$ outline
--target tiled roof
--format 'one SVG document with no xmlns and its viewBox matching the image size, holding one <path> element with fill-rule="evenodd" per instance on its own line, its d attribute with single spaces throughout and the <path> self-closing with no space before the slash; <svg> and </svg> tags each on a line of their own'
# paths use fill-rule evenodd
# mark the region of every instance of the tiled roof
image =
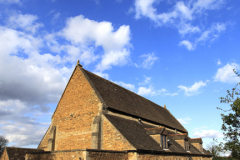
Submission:
<svg viewBox="0 0 240 160">
<path fill-rule="evenodd" d="M 204 154 L 209 155 L 213 155 L 211 153 L 203 148 L 203 150 Z"/>
<path fill-rule="evenodd" d="M 201 138 L 196 138 L 192 139 L 189 139 L 189 142 L 192 143 L 203 143 Z"/>
<path fill-rule="evenodd" d="M 202 154 L 196 147 L 191 144 L 189 144 L 190 152 L 193 154 Z"/>
<path fill-rule="evenodd" d="M 171 143 L 172 144 L 167 147 L 169 147 L 169 151 L 170 150 L 173 152 L 186 153 L 185 149 L 178 143 L 177 142 L 173 140 L 171 136 L 168 136 L 168 141 L 169 139 Z"/>
<path fill-rule="evenodd" d="M 185 133 L 183 134 L 169 134 L 172 138 L 174 140 L 182 140 L 187 138 L 187 134 Z"/>
<path fill-rule="evenodd" d="M 105 102 L 108 108 L 122 112 L 128 114 L 157 123 L 168 127 L 173 129 L 177 129 L 183 132 L 187 132 L 187 131 L 170 112 L 166 109 L 130 91 L 105 79 L 102 78 L 84 69 L 83 69 L 90 80 L 101 96 Z"/>
<path fill-rule="evenodd" d="M 7 147 L 6 147 L 5 149 L 6 149 L 9 159 L 10 160 L 25 160 L 25 156 L 27 153 L 38 152 L 42 152 L 43 150 L 34 149 L 24 148 Z"/>
<path fill-rule="evenodd" d="M 153 128 L 145 128 L 147 134 L 149 135 L 162 134 L 164 132 L 165 128 L 164 127 L 160 127 L 156 128 L 157 127 Z"/>
<path fill-rule="evenodd" d="M 158 143 L 148 135 L 146 133 L 144 127 L 140 123 L 136 121 L 130 120 L 107 114 L 105 114 L 106 117 L 116 128 L 136 149 L 149 150 L 162 151 L 162 150 Z"/>
<path fill-rule="evenodd" d="M 171 144 L 168 147 L 169 150 L 163 150 L 157 142 L 149 135 L 147 133 L 146 125 L 133 120 L 127 119 L 112 115 L 108 114 L 104 114 L 105 116 L 116 128 L 136 149 L 145 150 L 162 151 L 180 153 L 184 153 L 188 154 L 184 148 L 178 143 L 171 138 L 174 136 L 168 136 L 168 141 L 169 139 Z M 202 154 L 202 153 L 192 145 L 190 143 L 190 154 Z M 167 131 L 166 129 L 165 133 L 169 135 L 173 133 L 174 132 Z M 153 128 L 149 128 L 149 130 L 154 130 Z M 157 127 L 154 129 L 162 129 Z"/>
</svg>

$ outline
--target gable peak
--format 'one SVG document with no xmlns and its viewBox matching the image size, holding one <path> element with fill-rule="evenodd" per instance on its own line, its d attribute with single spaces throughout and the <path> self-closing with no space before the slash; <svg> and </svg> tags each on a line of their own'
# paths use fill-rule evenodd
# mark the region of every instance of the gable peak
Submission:
<svg viewBox="0 0 240 160">
<path fill-rule="evenodd" d="M 83 65 L 81 65 L 79 60 L 78 59 L 76 67 L 77 66 L 83 67 L 81 66 Z"/>
</svg>

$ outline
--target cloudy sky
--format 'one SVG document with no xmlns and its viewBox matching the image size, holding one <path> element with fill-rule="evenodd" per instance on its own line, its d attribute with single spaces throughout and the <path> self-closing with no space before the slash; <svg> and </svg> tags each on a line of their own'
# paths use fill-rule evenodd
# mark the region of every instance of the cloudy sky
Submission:
<svg viewBox="0 0 240 160">
<path fill-rule="evenodd" d="M 185 127 L 189 132 L 189 137 L 203 137 L 204 147 L 214 138 L 222 139 L 220 111 L 215 108 L 220 106 L 224 109 L 229 109 L 229 105 L 221 104 L 219 97 L 226 95 L 226 90 L 232 88 L 240 79 L 233 74 L 233 69 L 240 70 L 240 47 L 239 42 L 240 32 L 240 1 L 230 0 L 101 0 L 0 0 L 0 134 L 5 135 L 9 140 L 9 146 L 28 147 L 36 147 L 45 133 L 51 121 L 51 116 L 78 59 L 84 68 L 120 85 L 162 106 L 165 104 L 170 111 Z"/>
</svg>

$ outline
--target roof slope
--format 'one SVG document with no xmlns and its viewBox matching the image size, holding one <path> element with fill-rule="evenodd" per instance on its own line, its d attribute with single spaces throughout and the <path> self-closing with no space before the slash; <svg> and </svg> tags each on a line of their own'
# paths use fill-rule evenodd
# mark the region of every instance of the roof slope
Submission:
<svg viewBox="0 0 240 160">
<path fill-rule="evenodd" d="M 147 135 L 145 130 L 143 126 L 141 124 L 136 121 L 130 120 L 107 114 L 104 114 L 105 116 L 116 128 L 136 149 L 148 150 L 161 151 L 163 151 L 161 147 L 159 146 L 157 142 L 148 135 Z"/>
<path fill-rule="evenodd" d="M 178 143 L 177 142 L 173 140 L 171 136 L 168 136 L 169 141 L 170 139 L 171 145 L 169 145 L 169 150 L 173 152 L 186 153 L 185 149 Z"/>
<path fill-rule="evenodd" d="M 189 144 L 190 152 L 193 154 L 202 154 L 197 148 L 190 143 Z"/>
<path fill-rule="evenodd" d="M 136 116 L 140 118 L 149 120 L 169 127 L 175 129 L 177 129 L 183 132 L 187 132 L 187 131 L 170 112 L 166 109 L 140 96 L 122 87 L 102 78 L 84 69 L 83 69 L 105 102 L 108 108 L 109 108 L 129 114 Z"/>
<path fill-rule="evenodd" d="M 105 116 L 131 144 L 137 149 L 144 150 L 163 151 L 163 150 L 160 146 L 152 137 L 148 135 L 145 127 L 147 126 L 146 124 L 142 124 L 136 121 L 127 119 L 112 115 L 106 114 L 104 114 Z M 183 147 L 175 141 L 173 140 L 171 136 L 168 136 L 169 141 L 170 139 L 171 144 L 168 149 L 172 152 L 185 153 L 187 153 Z M 193 146 L 191 150 L 191 154 L 201 154 L 201 152 L 200 152 Z M 167 133 L 170 131 L 166 131 Z"/>
</svg>

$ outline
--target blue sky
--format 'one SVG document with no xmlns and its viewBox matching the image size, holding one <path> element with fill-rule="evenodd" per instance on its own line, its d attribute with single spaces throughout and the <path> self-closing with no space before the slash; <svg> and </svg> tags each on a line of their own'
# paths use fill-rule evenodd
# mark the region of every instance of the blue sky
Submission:
<svg viewBox="0 0 240 160">
<path fill-rule="evenodd" d="M 222 121 L 220 116 L 221 112 L 215 107 L 229 108 L 228 104 L 220 104 L 220 97 L 226 95 L 226 90 L 232 88 L 240 79 L 233 74 L 233 69 L 240 70 L 240 47 L 239 43 L 240 31 L 239 25 L 240 1 L 214 0 L 133 0 L 72 0 L 68 1 L 58 0 L 0 0 L 0 112 L 0 133 L 8 138 L 11 145 L 22 147 L 36 147 L 45 133 L 51 121 L 51 116 L 63 91 L 77 61 L 79 59 L 84 68 L 120 85 L 162 106 L 166 104 L 167 108 L 184 126 L 189 132 L 191 138 L 202 137 L 205 146 L 211 142 L 213 138 L 222 139 L 221 125 Z"/>
</svg>

